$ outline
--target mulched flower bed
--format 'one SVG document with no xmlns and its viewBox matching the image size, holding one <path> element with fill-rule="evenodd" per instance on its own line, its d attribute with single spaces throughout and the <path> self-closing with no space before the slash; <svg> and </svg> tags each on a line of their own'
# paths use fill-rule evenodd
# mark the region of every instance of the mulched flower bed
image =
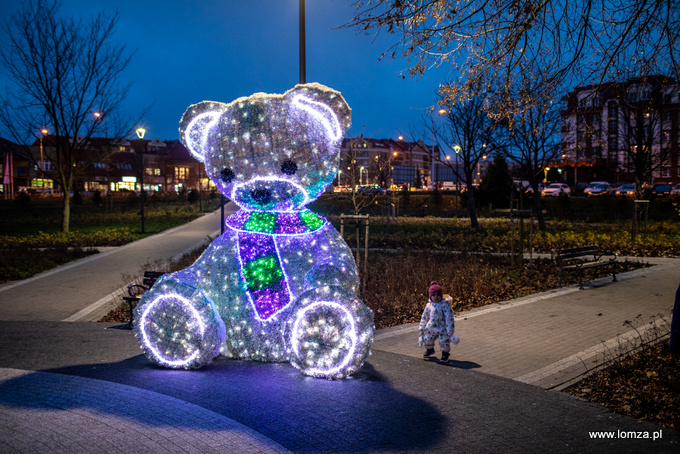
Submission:
<svg viewBox="0 0 680 454">
<path fill-rule="evenodd" d="M 536 259 L 520 268 L 514 266 L 508 256 L 487 254 L 472 254 L 405 252 L 396 253 L 384 252 L 371 252 L 367 266 L 365 283 L 358 296 L 374 311 L 376 329 L 384 328 L 410 322 L 418 322 L 427 299 L 427 291 L 432 280 L 436 280 L 453 299 L 453 310 L 458 312 L 548 290 L 559 287 L 559 267 L 550 259 Z M 182 269 L 192 264 L 203 250 L 198 250 L 185 256 L 178 262 L 163 266 L 158 263 L 145 267 L 149 269 L 172 271 Z M 129 322 L 129 307 L 125 302 L 102 318 L 101 322 Z M 617 269 L 619 273 L 646 266 L 639 262 L 620 261 Z M 589 271 L 585 278 L 593 279 L 607 275 L 607 269 Z M 576 274 L 566 274 L 565 285 L 577 283 Z M 128 281 L 133 281 L 133 276 L 127 276 Z"/>
<path fill-rule="evenodd" d="M 514 267 L 509 256 L 502 255 L 407 252 L 394 253 L 377 252 L 371 253 L 366 274 L 367 280 L 359 296 L 374 311 L 376 328 L 383 328 L 411 322 L 419 322 L 423 308 L 428 299 L 427 292 L 431 281 L 436 280 L 453 299 L 453 310 L 458 312 L 545 291 L 559 287 L 559 268 L 551 259 L 534 259 L 530 264 L 526 259 L 523 268 Z M 619 261 L 617 269 L 619 273 L 642 267 L 647 265 L 639 262 Z M 585 276 L 589 280 L 608 275 L 606 269 L 595 269 Z M 568 272 L 565 277 L 565 285 L 577 283 L 577 274 Z"/>
<path fill-rule="evenodd" d="M 637 419 L 646 420 L 667 428 L 676 430 L 680 429 L 680 360 L 670 354 L 668 338 L 636 354 L 619 360 L 607 368 L 597 372 L 565 390 L 565 392 L 580 398 L 603 405 L 615 413 L 627 415 Z"/>
</svg>

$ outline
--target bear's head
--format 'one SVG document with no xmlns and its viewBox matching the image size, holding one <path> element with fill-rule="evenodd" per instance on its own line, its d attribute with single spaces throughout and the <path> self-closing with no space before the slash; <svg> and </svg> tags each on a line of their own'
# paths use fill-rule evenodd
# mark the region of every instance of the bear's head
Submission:
<svg viewBox="0 0 680 454">
<path fill-rule="evenodd" d="M 351 110 L 339 92 L 319 84 L 301 84 L 281 95 L 259 93 L 238 99 L 228 104 L 206 101 L 190 106 L 180 120 L 180 139 L 193 155 L 205 164 L 206 172 L 223 194 L 242 208 L 251 211 L 291 211 L 303 209 L 305 205 L 316 199 L 333 180 L 338 172 L 340 143 L 351 123 Z"/>
</svg>

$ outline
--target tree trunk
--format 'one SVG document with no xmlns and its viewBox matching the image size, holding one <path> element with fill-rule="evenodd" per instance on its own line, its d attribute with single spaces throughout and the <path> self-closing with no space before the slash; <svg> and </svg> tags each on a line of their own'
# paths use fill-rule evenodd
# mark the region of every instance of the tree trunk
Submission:
<svg viewBox="0 0 680 454">
<path fill-rule="evenodd" d="M 467 200 L 468 212 L 470 217 L 471 227 L 477 231 L 477 232 L 481 232 L 481 228 L 478 221 L 476 211 L 476 203 L 474 195 L 474 191 L 473 187 L 469 184 L 467 194 Z"/>
<path fill-rule="evenodd" d="M 64 188 L 62 203 L 62 232 L 67 234 L 70 230 L 70 190 Z"/>
<path fill-rule="evenodd" d="M 540 232 L 546 232 L 546 224 L 542 208 L 542 201 L 540 195 L 536 191 L 533 198 L 534 200 L 533 206 L 534 204 L 534 211 L 536 215 L 538 221 L 539 227 Z"/>
</svg>

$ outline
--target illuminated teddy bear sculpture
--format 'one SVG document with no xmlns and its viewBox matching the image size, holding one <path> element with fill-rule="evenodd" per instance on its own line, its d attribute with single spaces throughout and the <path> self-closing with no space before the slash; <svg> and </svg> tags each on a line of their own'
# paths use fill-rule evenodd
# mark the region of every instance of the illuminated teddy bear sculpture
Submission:
<svg viewBox="0 0 680 454">
<path fill-rule="evenodd" d="M 306 375 L 331 379 L 343 378 L 357 370 L 370 353 L 374 335 L 373 314 L 356 296 L 359 281 L 355 262 L 347 245 L 328 221 L 305 208 L 329 186 L 338 172 L 340 142 L 350 125 L 350 108 L 338 92 L 318 84 L 299 85 L 282 95 L 257 94 L 228 103 L 204 102 L 189 107 L 180 121 L 180 137 L 191 153 L 204 163 L 207 173 L 219 189 L 241 209 L 227 218 L 224 234 L 214 240 L 201 257 L 189 268 L 163 276 L 142 298 L 135 312 L 135 335 L 146 355 L 155 363 L 169 368 L 199 368 L 209 363 L 219 354 L 230 358 L 276 362 L 289 361 Z"/>
</svg>

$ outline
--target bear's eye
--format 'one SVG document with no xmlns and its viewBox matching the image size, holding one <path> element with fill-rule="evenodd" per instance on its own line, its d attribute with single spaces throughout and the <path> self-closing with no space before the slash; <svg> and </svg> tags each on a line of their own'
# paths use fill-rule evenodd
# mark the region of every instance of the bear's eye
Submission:
<svg viewBox="0 0 680 454">
<path fill-rule="evenodd" d="M 225 168 L 220 171 L 220 179 L 226 183 L 230 183 L 235 177 L 235 175 L 231 168 Z"/>
<path fill-rule="evenodd" d="M 287 160 L 281 164 L 281 171 L 282 173 L 287 175 L 291 175 L 295 174 L 298 168 L 295 162 L 291 161 L 292 160 Z"/>
</svg>

